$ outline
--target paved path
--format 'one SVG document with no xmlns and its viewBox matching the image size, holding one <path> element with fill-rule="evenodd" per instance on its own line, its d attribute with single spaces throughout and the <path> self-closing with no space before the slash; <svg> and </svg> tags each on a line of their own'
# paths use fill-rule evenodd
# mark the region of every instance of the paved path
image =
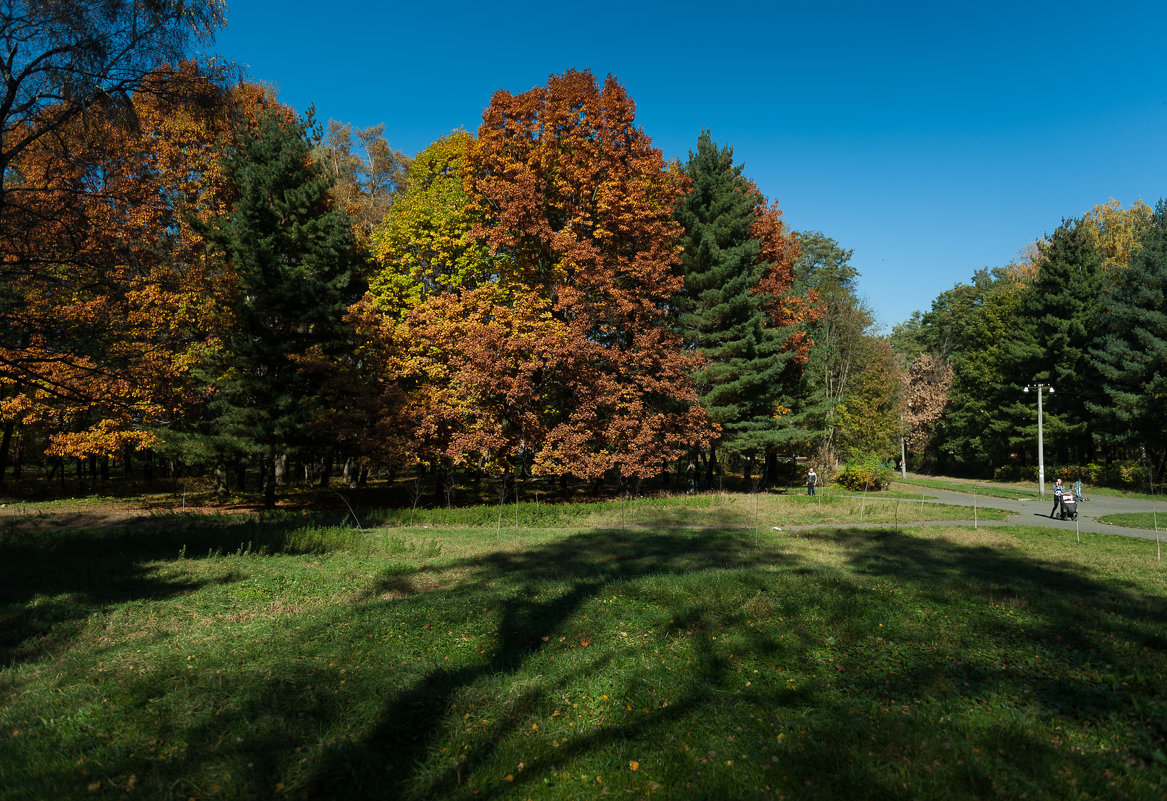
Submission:
<svg viewBox="0 0 1167 801">
<path fill-rule="evenodd" d="M 1002 509 L 1012 513 L 1005 523 L 993 521 L 979 521 L 979 525 L 1033 525 L 1066 530 L 1108 534 L 1149 539 L 1167 539 L 1167 506 L 1143 500 L 1109 496 L 1088 496 L 1088 500 L 1079 503 L 1079 521 L 1050 519 L 1049 514 L 1053 504 L 1052 494 L 1047 494 L 1047 500 L 1011 500 L 981 495 L 975 495 L 976 506 Z M 1096 521 L 1098 517 L 1121 512 L 1151 512 L 1153 508 L 1159 512 L 1161 530 L 1129 528 L 1104 524 Z M 973 493 L 938 490 L 910 485 L 900 485 L 903 489 L 919 493 L 942 503 L 957 505 L 974 505 Z"/>
</svg>

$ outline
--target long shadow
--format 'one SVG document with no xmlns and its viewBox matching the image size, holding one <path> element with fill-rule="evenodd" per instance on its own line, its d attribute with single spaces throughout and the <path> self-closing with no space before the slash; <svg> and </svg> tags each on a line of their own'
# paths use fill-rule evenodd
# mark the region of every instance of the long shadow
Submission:
<svg viewBox="0 0 1167 801">
<path fill-rule="evenodd" d="M 960 606 L 1008 604 L 1027 609 L 1038 625 L 1025 633 L 985 614 L 983 636 L 989 651 L 1014 654 L 1018 638 L 1072 666 L 1087 659 L 1107 659 L 1120 679 L 1131 660 L 1120 640 L 1132 640 L 1162 661 L 1167 600 L 1092 578 L 1077 565 L 1043 561 L 1002 549 L 903 535 L 891 529 L 821 529 L 797 536 L 841 546 L 846 566 L 799 559 L 785 540 L 756 542 L 749 531 L 590 532 L 516 551 L 500 551 L 409 573 L 392 567 L 354 608 L 291 624 L 305 646 L 297 662 L 266 678 L 258 667 L 265 645 L 238 657 L 248 672 L 235 672 L 223 697 L 229 714 L 211 716 L 165 736 L 192 744 L 190 776 L 200 762 L 218 762 L 249 778 L 239 797 L 270 798 L 277 781 L 290 783 L 289 797 L 354 799 L 470 798 L 466 780 L 473 777 L 480 797 L 543 795 L 561 766 L 624 742 L 661 743 L 698 721 L 707 727 L 691 736 L 696 745 L 711 734 L 706 720 L 729 721 L 737 710 L 767 712 L 767 722 L 732 721 L 746 727 L 734 748 L 749 752 L 752 763 L 774 758 L 802 798 L 905 797 L 884 766 L 899 759 L 915 766 L 939 725 L 926 719 L 929 699 L 945 714 L 964 695 L 990 698 L 1001 687 L 1046 715 L 1075 718 L 1090 723 L 1141 713 L 1145 742 L 1132 754 L 1073 754 L 1004 717 L 962 733 L 972 752 L 993 753 L 929 797 L 1000 798 L 1002 775 L 1034 798 L 1055 798 L 1068 762 L 1082 767 L 1077 777 L 1122 770 L 1120 758 L 1149 761 L 1153 744 L 1167 738 L 1162 691 L 1140 690 L 1142 700 L 1160 698 L 1140 713 L 1124 710 L 1128 695 L 1121 685 L 1074 687 L 1068 670 L 1047 673 L 1040 666 L 995 664 L 944 647 L 945 632 L 889 623 L 886 636 L 909 647 L 868 652 L 882 592 L 902 589 L 921 601 Z M 575 737 L 508 781 L 501 775 L 484 776 L 486 766 L 497 767 L 498 744 L 515 738 L 556 699 L 601 672 L 630 689 L 647 680 L 617 663 L 614 650 L 593 646 L 586 657 L 542 676 L 530 663 L 554 655 L 559 637 L 614 588 L 642 581 L 634 591 L 652 596 L 653 578 L 668 579 L 659 621 L 686 637 L 693 664 L 671 674 L 670 696 L 639 715 L 616 718 Z M 392 654 L 345 639 L 341 615 L 358 615 L 370 633 L 409 617 L 444 627 L 482 607 L 498 629 L 487 654 L 458 657 L 447 666 L 437 657 L 399 674 L 399 665 L 364 665 L 379 672 L 376 722 L 357 740 L 332 745 L 290 780 L 296 747 L 319 741 L 321 730 L 338 725 L 346 709 L 329 694 L 337 676 L 315 660 L 320 654 L 385 658 Z M 841 641 L 830 657 L 864 678 L 839 683 L 834 664 L 823 664 L 819 680 L 796 688 L 771 675 L 746 686 L 718 638 L 728 618 L 736 637 L 773 671 L 792 660 L 820 661 L 824 629 Z M 661 798 L 766 797 L 756 787 L 712 771 L 703 753 L 693 753 L 661 778 Z M 514 681 L 503 715 L 494 698 L 469 702 L 491 709 L 489 728 L 478 730 L 460 761 L 438 752 L 475 690 Z M 153 551 L 173 555 L 174 539 L 155 549 L 129 534 L 121 564 L 130 592 L 171 592 L 151 585 L 134 567 Z M 99 578 L 72 575 L 61 591 L 85 587 L 99 603 L 119 596 Z M 771 724 L 805 729 L 796 749 L 776 754 Z M 102 548 L 76 540 L 70 574 L 79 574 Z M 127 755 L 121 773 L 164 770 Z M 732 570 L 732 598 L 721 597 L 713 576 Z M 253 734 L 231 742 L 222 738 L 242 720 Z M 166 690 L 143 686 L 135 703 L 147 704 Z M 1082 797 L 1107 797 L 1107 786 L 1079 788 Z M 915 710 L 877 719 L 873 706 Z M 51 558 L 31 571 L 46 582 L 52 569 Z M 789 622 L 752 629 L 749 619 Z M 1160 668 L 1141 680 L 1155 683 L 1166 678 Z M 11 597 L 32 598 L 34 581 Z M 328 652 L 311 646 L 319 642 L 342 643 Z M 799 626 L 801 617 L 818 619 L 816 626 Z M 688 594 L 672 589 L 683 580 Z"/>
<path fill-rule="evenodd" d="M 894 530 L 862 531 L 837 530 L 806 533 L 809 539 L 828 539 L 842 547 L 857 574 L 889 579 L 917 588 L 923 598 L 947 604 L 953 596 L 979 599 L 986 608 L 994 605 L 1021 610 L 1034 622 L 1027 629 L 1003 623 L 999 616 L 986 617 L 984 636 L 988 642 L 1020 644 L 1065 663 L 1088 663 L 1090 658 L 1107 664 L 1111 677 L 1134 676 L 1142 671 L 1132 663 L 1132 651 L 1158 655 L 1154 659 L 1167 660 L 1167 598 L 1146 595 L 1114 578 L 1102 583 L 1091 578 L 1080 565 L 1019 557 L 1010 549 L 962 544 L 941 538 L 910 537 Z M 1101 719 L 1127 710 L 1131 698 L 1118 678 L 1104 685 L 1086 685 L 1062 672 L 1055 679 L 1043 665 L 1022 663 L 985 665 L 970 657 L 963 665 L 948 666 L 959 677 L 984 683 L 1005 681 L 1020 685 L 1050 710 L 1080 719 Z M 935 665 L 922 664 L 900 672 L 895 679 L 905 695 L 922 695 L 935 679 Z M 1159 717 L 1152 725 L 1158 739 L 1167 738 L 1167 718 Z"/>
<path fill-rule="evenodd" d="M 475 665 L 452 670 L 438 669 L 386 704 L 381 722 L 364 741 L 333 750 L 322 758 L 304 794 L 312 798 L 399 798 L 440 796 L 442 779 L 423 782 L 414 771 L 423 764 L 452 699 L 462 689 L 497 675 L 516 675 L 576 613 L 606 587 L 651 576 L 675 575 L 710 569 L 736 569 L 790 558 L 775 548 L 757 548 L 739 534 L 716 531 L 624 534 L 604 530 L 577 535 L 545 546 L 517 552 L 499 552 L 453 566 L 473 572 L 463 583 L 467 588 L 483 582 L 506 582 L 515 588 L 499 609 L 498 645 L 488 658 Z M 460 777 L 471 772 L 490 757 L 494 744 L 512 732 L 514 725 L 500 724 L 492 739 L 476 747 L 457 770 Z M 647 726 L 679 718 L 701 700 L 689 700 L 653 717 Z M 635 736 L 642 724 L 604 733 L 600 739 Z M 402 591 L 401 576 L 387 577 L 382 588 Z M 692 699 L 700 699 L 706 692 L 705 681 L 695 680 Z M 540 589 L 561 587 L 544 600 L 537 600 Z M 519 708 L 534 701 L 534 697 L 516 701 Z M 705 665 L 702 674 L 717 672 L 713 665 Z M 550 688 L 539 687 L 540 698 Z M 583 740 L 575 748 L 586 748 Z"/>
<path fill-rule="evenodd" d="M 386 700 L 379 724 L 362 740 L 333 748 L 320 759 L 303 792 L 307 798 L 445 798 L 490 760 L 498 742 L 517 734 L 522 716 L 574 678 L 566 675 L 524 693 L 515 703 L 515 720 L 496 723 L 489 737 L 478 741 L 457 766 L 434 772 L 435 748 L 452 703 L 462 690 L 484 680 L 518 675 L 572 617 L 606 587 L 643 578 L 765 565 L 774 570 L 802 572 L 823 583 L 814 609 L 796 604 L 784 613 L 823 613 L 842 630 L 864 591 L 853 583 L 854 573 L 896 580 L 927 596 L 939 586 L 964 597 L 1031 598 L 1034 605 L 1054 592 L 1064 597 L 1040 608 L 1043 629 L 1035 634 L 1058 649 L 1122 658 L 1106 641 L 1116 629 L 1101 622 L 1085 631 L 1077 607 L 1094 604 L 1129 622 L 1117 628 L 1155 650 L 1165 651 L 1161 627 L 1167 603 L 1092 580 L 1074 566 L 1044 563 L 1006 551 L 908 537 L 889 530 L 875 532 L 814 532 L 807 536 L 837 540 L 851 553 L 852 573 L 804 564 L 779 547 L 754 547 L 749 536 L 723 532 L 672 532 L 628 535 L 607 531 L 582 534 L 551 545 L 468 560 L 457 566 L 470 572 L 463 586 L 506 583 L 513 589 L 501 604 L 498 647 L 478 664 L 433 669 L 406 691 Z M 876 769 L 879 759 L 864 754 L 871 738 L 891 736 L 884 749 L 917 750 L 925 729 L 908 717 L 876 731 L 853 722 L 853 707 L 825 688 L 805 690 L 758 689 L 753 700 L 762 707 L 816 716 L 832 742 L 808 743 L 802 761 L 785 766 L 809 787 L 837 788 L 839 798 L 862 789 L 872 797 L 898 798 L 900 790 Z M 1067 712 L 1083 719 L 1106 717 L 1121 708 L 1123 693 L 1081 689 L 1018 666 L 994 672 L 977 665 L 950 665 L 924 659 L 901 666 L 869 690 L 872 699 L 913 704 L 935 692 L 938 671 L 965 685 L 949 694 L 988 692 L 1004 680 L 1020 698 L 1032 688 L 1034 700 L 1055 714 Z M 700 644 L 701 664 L 693 667 L 682 697 L 636 722 L 622 722 L 577 738 L 557 756 L 559 763 L 603 744 L 661 734 L 684 721 L 712 713 L 729 691 L 724 660 L 706 635 Z M 975 743 L 984 749 L 1008 743 L 1026 758 L 1025 766 L 1004 765 L 1021 785 L 1038 789 L 1064 767 L 1064 756 L 1050 743 L 1005 723 L 979 732 Z M 755 650 L 771 658 L 811 652 L 810 643 L 782 643 L 758 634 Z M 681 780 L 670 789 L 673 798 L 703 798 L 720 788 Z M 675 610 L 680 625 L 701 633 L 702 598 L 694 597 L 689 608 Z M 533 789 L 554 777 L 548 765 L 515 779 Z M 499 777 L 484 778 L 478 790 L 489 796 L 516 788 Z M 965 779 L 974 793 L 992 794 L 996 785 L 979 775 Z M 1000 630 L 984 632 L 993 641 L 1006 644 L 1017 632 Z M 400 574 L 385 579 L 384 587 L 408 594 Z M 1153 737 L 1165 734 L 1161 722 L 1148 733 Z"/>
<path fill-rule="evenodd" d="M 82 622 L 92 614 L 132 600 L 160 600 L 197 591 L 206 581 L 178 581 L 161 578 L 149 571 L 148 563 L 175 560 L 188 553 L 191 557 L 234 552 L 243 549 L 276 553 L 286 552 L 291 534 L 307 525 L 303 520 L 222 524 L 178 515 L 123 528 L 56 531 L 8 529 L 0 531 L 0 667 L 53 656 L 68 646 L 80 632 Z"/>
</svg>

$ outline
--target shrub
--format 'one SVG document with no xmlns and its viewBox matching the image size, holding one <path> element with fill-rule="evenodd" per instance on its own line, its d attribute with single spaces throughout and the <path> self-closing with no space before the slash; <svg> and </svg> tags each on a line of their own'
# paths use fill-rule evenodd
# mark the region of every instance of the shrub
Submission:
<svg viewBox="0 0 1167 801">
<path fill-rule="evenodd" d="M 1029 465 L 1019 465 L 1012 464 L 1001 466 L 995 469 L 993 473 L 994 480 L 1007 482 L 1020 481 L 1037 481 L 1037 467 Z"/>
<path fill-rule="evenodd" d="M 834 478 L 834 482 L 846 489 L 854 491 L 871 490 L 884 490 L 890 485 L 894 478 L 894 471 L 874 457 L 861 457 L 847 462 Z"/>
<path fill-rule="evenodd" d="M 1068 484 L 1080 479 L 1086 484 L 1133 490 L 1146 489 L 1147 477 L 1144 466 L 1136 462 L 1114 462 L 1108 465 L 1094 462 L 1084 465 L 1061 465 L 1046 467 L 1046 480 L 1051 481 L 1061 477 Z M 1038 478 L 1036 465 L 1005 465 L 994 469 L 993 478 L 999 481 L 1025 481 L 1036 482 Z"/>
</svg>

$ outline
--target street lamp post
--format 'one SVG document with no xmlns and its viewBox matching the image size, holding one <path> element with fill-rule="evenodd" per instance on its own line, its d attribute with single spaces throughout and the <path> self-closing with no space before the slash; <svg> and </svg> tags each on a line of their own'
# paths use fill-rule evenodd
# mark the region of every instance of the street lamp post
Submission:
<svg viewBox="0 0 1167 801">
<path fill-rule="evenodd" d="M 1044 500 L 1044 486 L 1045 488 L 1043 428 L 1042 389 L 1046 390 L 1052 395 L 1055 389 L 1047 384 L 1038 383 L 1025 386 L 1023 391 L 1028 393 L 1031 389 L 1037 391 L 1037 404 L 1038 464 L 1039 496 Z"/>
</svg>

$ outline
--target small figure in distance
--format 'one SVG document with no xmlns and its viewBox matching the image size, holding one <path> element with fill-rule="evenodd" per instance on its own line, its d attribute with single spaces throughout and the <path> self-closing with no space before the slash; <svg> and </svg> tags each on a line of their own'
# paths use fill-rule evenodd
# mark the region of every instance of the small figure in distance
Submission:
<svg viewBox="0 0 1167 801">
<path fill-rule="evenodd" d="M 1078 478 L 1073 485 L 1073 494 L 1076 501 L 1084 501 L 1085 499 L 1083 492 L 1083 485 L 1080 478 Z"/>
<path fill-rule="evenodd" d="M 813 465 L 809 470 L 807 477 L 807 485 L 808 495 L 813 496 L 815 495 L 815 488 L 817 485 L 817 473 L 816 475 Z"/>
<path fill-rule="evenodd" d="M 1054 500 L 1054 504 L 1049 517 L 1052 519 L 1058 511 L 1061 505 L 1061 495 L 1065 490 L 1063 482 L 1061 478 L 1058 478 L 1055 483 L 1053 490 Z"/>
</svg>

